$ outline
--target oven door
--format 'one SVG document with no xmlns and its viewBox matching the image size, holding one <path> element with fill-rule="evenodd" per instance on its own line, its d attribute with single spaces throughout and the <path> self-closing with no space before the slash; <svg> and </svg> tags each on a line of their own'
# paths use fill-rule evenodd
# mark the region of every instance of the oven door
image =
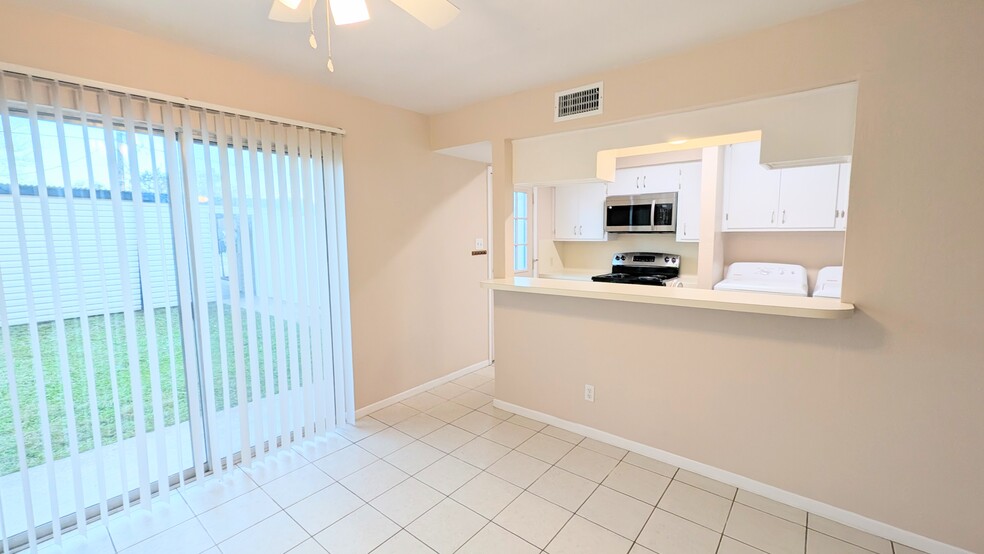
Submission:
<svg viewBox="0 0 984 554">
<path fill-rule="evenodd" d="M 652 232 L 653 203 L 652 199 L 647 199 L 642 196 L 615 196 L 606 198 L 605 223 L 605 232 Z"/>
</svg>

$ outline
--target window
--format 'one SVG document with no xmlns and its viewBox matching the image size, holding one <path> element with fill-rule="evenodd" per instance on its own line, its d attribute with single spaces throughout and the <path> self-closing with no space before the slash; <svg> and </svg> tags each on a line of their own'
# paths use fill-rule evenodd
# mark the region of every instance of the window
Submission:
<svg viewBox="0 0 984 554">
<path fill-rule="evenodd" d="M 532 201 L 532 195 L 530 190 L 516 190 L 514 194 L 513 220 L 514 224 L 513 234 L 514 250 L 514 274 L 530 273 L 532 264 L 532 249 L 530 244 L 531 228 L 530 216 Z"/>
<path fill-rule="evenodd" d="M 338 160 L 341 138 L 323 130 L 0 71 L 0 237 L 0 385 L 0 478 L 18 482 L 0 495 L 0 551 L 16 550 L 73 525 L 84 529 L 87 519 L 149 502 L 153 495 L 168 496 L 172 486 L 208 473 L 220 473 L 324 432 L 353 415 L 342 184 Z"/>
</svg>

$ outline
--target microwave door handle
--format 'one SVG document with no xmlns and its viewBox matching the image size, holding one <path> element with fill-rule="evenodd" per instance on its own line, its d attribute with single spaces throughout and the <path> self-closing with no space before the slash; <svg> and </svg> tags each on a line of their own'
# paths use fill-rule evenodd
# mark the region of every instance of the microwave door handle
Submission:
<svg viewBox="0 0 984 554">
<path fill-rule="evenodd" d="M 651 202 L 650 224 L 651 230 L 655 230 L 655 216 L 656 206 L 657 202 L 655 200 Z"/>
</svg>

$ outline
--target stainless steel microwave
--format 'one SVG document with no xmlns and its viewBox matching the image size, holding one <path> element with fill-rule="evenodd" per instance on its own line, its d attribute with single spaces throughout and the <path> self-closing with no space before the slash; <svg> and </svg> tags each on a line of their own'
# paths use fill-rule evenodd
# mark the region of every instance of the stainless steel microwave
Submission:
<svg viewBox="0 0 984 554">
<path fill-rule="evenodd" d="M 622 196 L 611 196 L 606 199 L 605 210 L 605 231 L 616 233 L 671 233 L 676 231 L 677 215 L 677 192 Z"/>
</svg>

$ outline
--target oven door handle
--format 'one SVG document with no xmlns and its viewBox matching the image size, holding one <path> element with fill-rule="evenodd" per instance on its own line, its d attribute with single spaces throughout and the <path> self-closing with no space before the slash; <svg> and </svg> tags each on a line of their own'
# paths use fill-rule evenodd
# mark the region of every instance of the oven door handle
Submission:
<svg viewBox="0 0 984 554">
<path fill-rule="evenodd" d="M 650 218 L 650 224 L 651 230 L 655 230 L 655 214 L 657 201 L 653 200 L 651 203 Z"/>
</svg>

